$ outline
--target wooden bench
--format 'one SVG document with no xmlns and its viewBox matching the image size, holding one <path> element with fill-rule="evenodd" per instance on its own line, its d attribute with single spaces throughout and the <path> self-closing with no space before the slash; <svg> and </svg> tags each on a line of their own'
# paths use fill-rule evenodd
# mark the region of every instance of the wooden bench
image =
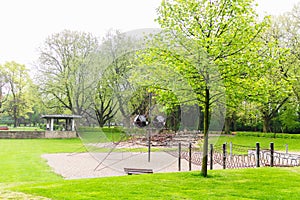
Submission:
<svg viewBox="0 0 300 200">
<path fill-rule="evenodd" d="M 145 174 L 153 173 L 153 170 L 151 169 L 147 169 L 131 168 L 124 168 L 125 173 L 129 175 Z"/>
<path fill-rule="evenodd" d="M 273 167 L 296 167 L 294 165 L 282 164 L 274 164 Z M 272 165 L 268 164 L 265 164 L 265 166 L 269 167 Z"/>
</svg>

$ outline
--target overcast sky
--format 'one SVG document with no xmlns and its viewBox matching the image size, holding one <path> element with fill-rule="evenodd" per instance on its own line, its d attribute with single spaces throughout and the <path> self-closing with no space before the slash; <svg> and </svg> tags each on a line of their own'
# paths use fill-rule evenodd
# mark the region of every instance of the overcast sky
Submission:
<svg viewBox="0 0 300 200">
<path fill-rule="evenodd" d="M 120 30 L 124 32 L 136 29 L 145 28 L 156 28 L 160 27 L 153 21 L 156 17 L 156 13 L 155 9 L 160 5 L 161 0 L 0 0 L 0 24 L 1 28 L 0 35 L 0 65 L 7 61 L 15 61 L 21 64 L 26 64 L 27 66 L 36 61 L 37 57 L 36 49 L 45 41 L 46 37 L 59 32 L 65 29 L 92 32 L 94 36 L 101 37 L 111 28 Z M 258 11 L 259 15 L 265 13 L 275 15 L 291 10 L 294 4 L 300 2 L 300 0 L 255 0 L 259 3 Z"/>
</svg>

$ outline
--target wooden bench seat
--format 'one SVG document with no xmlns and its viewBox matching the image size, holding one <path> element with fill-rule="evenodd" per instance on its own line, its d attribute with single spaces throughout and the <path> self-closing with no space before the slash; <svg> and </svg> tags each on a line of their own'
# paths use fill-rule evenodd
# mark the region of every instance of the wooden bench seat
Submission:
<svg viewBox="0 0 300 200">
<path fill-rule="evenodd" d="M 273 167 L 296 167 L 294 165 L 282 164 L 274 164 Z M 272 165 L 268 164 L 265 164 L 265 166 L 269 167 Z"/>
<path fill-rule="evenodd" d="M 153 170 L 151 169 L 147 169 L 131 168 L 124 168 L 125 173 L 129 175 L 145 174 L 153 173 Z"/>
</svg>

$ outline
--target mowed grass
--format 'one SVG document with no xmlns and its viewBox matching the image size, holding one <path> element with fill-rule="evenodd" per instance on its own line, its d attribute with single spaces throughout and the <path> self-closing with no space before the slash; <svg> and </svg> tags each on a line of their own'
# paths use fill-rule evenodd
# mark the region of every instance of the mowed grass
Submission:
<svg viewBox="0 0 300 200">
<path fill-rule="evenodd" d="M 273 142 L 274 144 L 275 151 L 285 151 L 286 149 L 286 144 L 288 144 L 288 150 L 291 152 L 300 152 L 300 139 L 296 139 L 276 138 L 256 137 L 252 136 L 242 136 L 238 135 L 236 136 L 228 136 L 212 137 L 209 139 L 209 143 L 213 144 L 220 147 L 221 145 L 225 143 L 229 144 L 231 142 L 235 145 L 240 145 L 254 148 L 256 147 L 256 143 L 259 142 L 260 144 L 260 148 L 263 149 L 269 149 L 270 147 L 270 143 Z"/>
<path fill-rule="evenodd" d="M 203 178 L 199 172 L 189 172 L 161 174 L 130 176 L 107 178 L 88 179 L 65 181 L 60 181 L 45 183 L 26 184 L 15 188 L 18 191 L 54 199 L 138 199 L 193 199 L 197 200 L 202 199 L 292 199 L 300 199 L 300 190 L 299 186 L 300 176 L 300 168 L 258 168 L 254 169 L 220 170 L 209 171 L 209 178 Z"/>
<path fill-rule="evenodd" d="M 80 139 L 13 139 L 0 139 L 0 174 L 1 172 L 0 181 L 2 183 L 13 183 L 33 181 L 41 181 L 62 180 L 59 176 L 53 173 L 52 173 L 51 169 L 46 162 L 41 156 L 46 153 L 73 152 L 78 151 L 82 151 L 82 145 Z"/>
<path fill-rule="evenodd" d="M 300 199 L 300 167 L 286 168 L 265 168 L 226 170 L 213 170 L 208 172 L 209 178 L 204 178 L 200 175 L 200 171 L 190 172 L 185 172 L 131 176 L 114 177 L 74 180 L 65 180 L 52 172 L 46 161 L 41 158 L 41 154 L 51 153 L 83 151 L 82 144 L 79 139 L 67 139 L 63 140 L 53 139 L 49 140 L 43 139 L 30 140 L 0 140 L 0 168 L 1 172 L 0 181 L 0 200 L 1 198 L 1 190 L 18 192 L 55 199 L 147 199 Z M 252 143 L 255 147 L 255 142 L 259 142 L 268 144 L 270 142 L 262 138 L 253 138 L 252 137 L 220 137 L 216 142 L 221 144 L 224 141 L 247 145 Z M 290 145 L 290 150 L 298 151 L 300 140 L 291 142 L 295 145 Z M 275 139 L 275 148 L 279 144 L 285 144 L 285 141 Z M 11 193 L 10 199 L 14 199 L 14 193 Z M 289 139 L 289 144 L 292 139 Z"/>
</svg>

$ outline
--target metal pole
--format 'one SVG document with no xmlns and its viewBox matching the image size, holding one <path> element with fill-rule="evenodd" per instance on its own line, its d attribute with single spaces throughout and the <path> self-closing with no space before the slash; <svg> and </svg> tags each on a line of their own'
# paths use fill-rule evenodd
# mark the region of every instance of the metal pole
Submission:
<svg viewBox="0 0 300 200">
<path fill-rule="evenodd" d="M 149 123 L 148 134 L 148 162 L 150 162 L 151 148 L 151 105 L 152 107 L 151 103 L 152 105 L 151 99 L 152 101 L 152 94 L 150 91 L 149 96 L 149 113 L 148 118 L 150 125 Z"/>
<path fill-rule="evenodd" d="M 178 148 L 178 171 L 181 171 L 181 144 L 179 141 Z"/>
<path fill-rule="evenodd" d="M 260 167 L 260 144 L 258 141 L 256 144 L 256 167 Z"/>
<path fill-rule="evenodd" d="M 151 148 L 151 138 L 150 131 L 148 128 L 148 162 L 150 162 Z"/>
<path fill-rule="evenodd" d="M 270 167 L 273 167 L 274 165 L 274 144 L 272 141 L 270 144 L 270 155 L 271 153 L 270 158 L 271 156 L 270 161 Z"/>
<path fill-rule="evenodd" d="M 214 169 L 213 168 L 213 144 L 210 144 L 210 170 Z"/>
<path fill-rule="evenodd" d="M 189 171 L 191 171 L 192 170 L 192 166 L 191 162 L 192 158 L 192 144 L 190 141 L 189 146 Z"/>
<path fill-rule="evenodd" d="M 223 146 L 223 169 L 226 169 L 226 143 L 224 143 Z"/>
</svg>

